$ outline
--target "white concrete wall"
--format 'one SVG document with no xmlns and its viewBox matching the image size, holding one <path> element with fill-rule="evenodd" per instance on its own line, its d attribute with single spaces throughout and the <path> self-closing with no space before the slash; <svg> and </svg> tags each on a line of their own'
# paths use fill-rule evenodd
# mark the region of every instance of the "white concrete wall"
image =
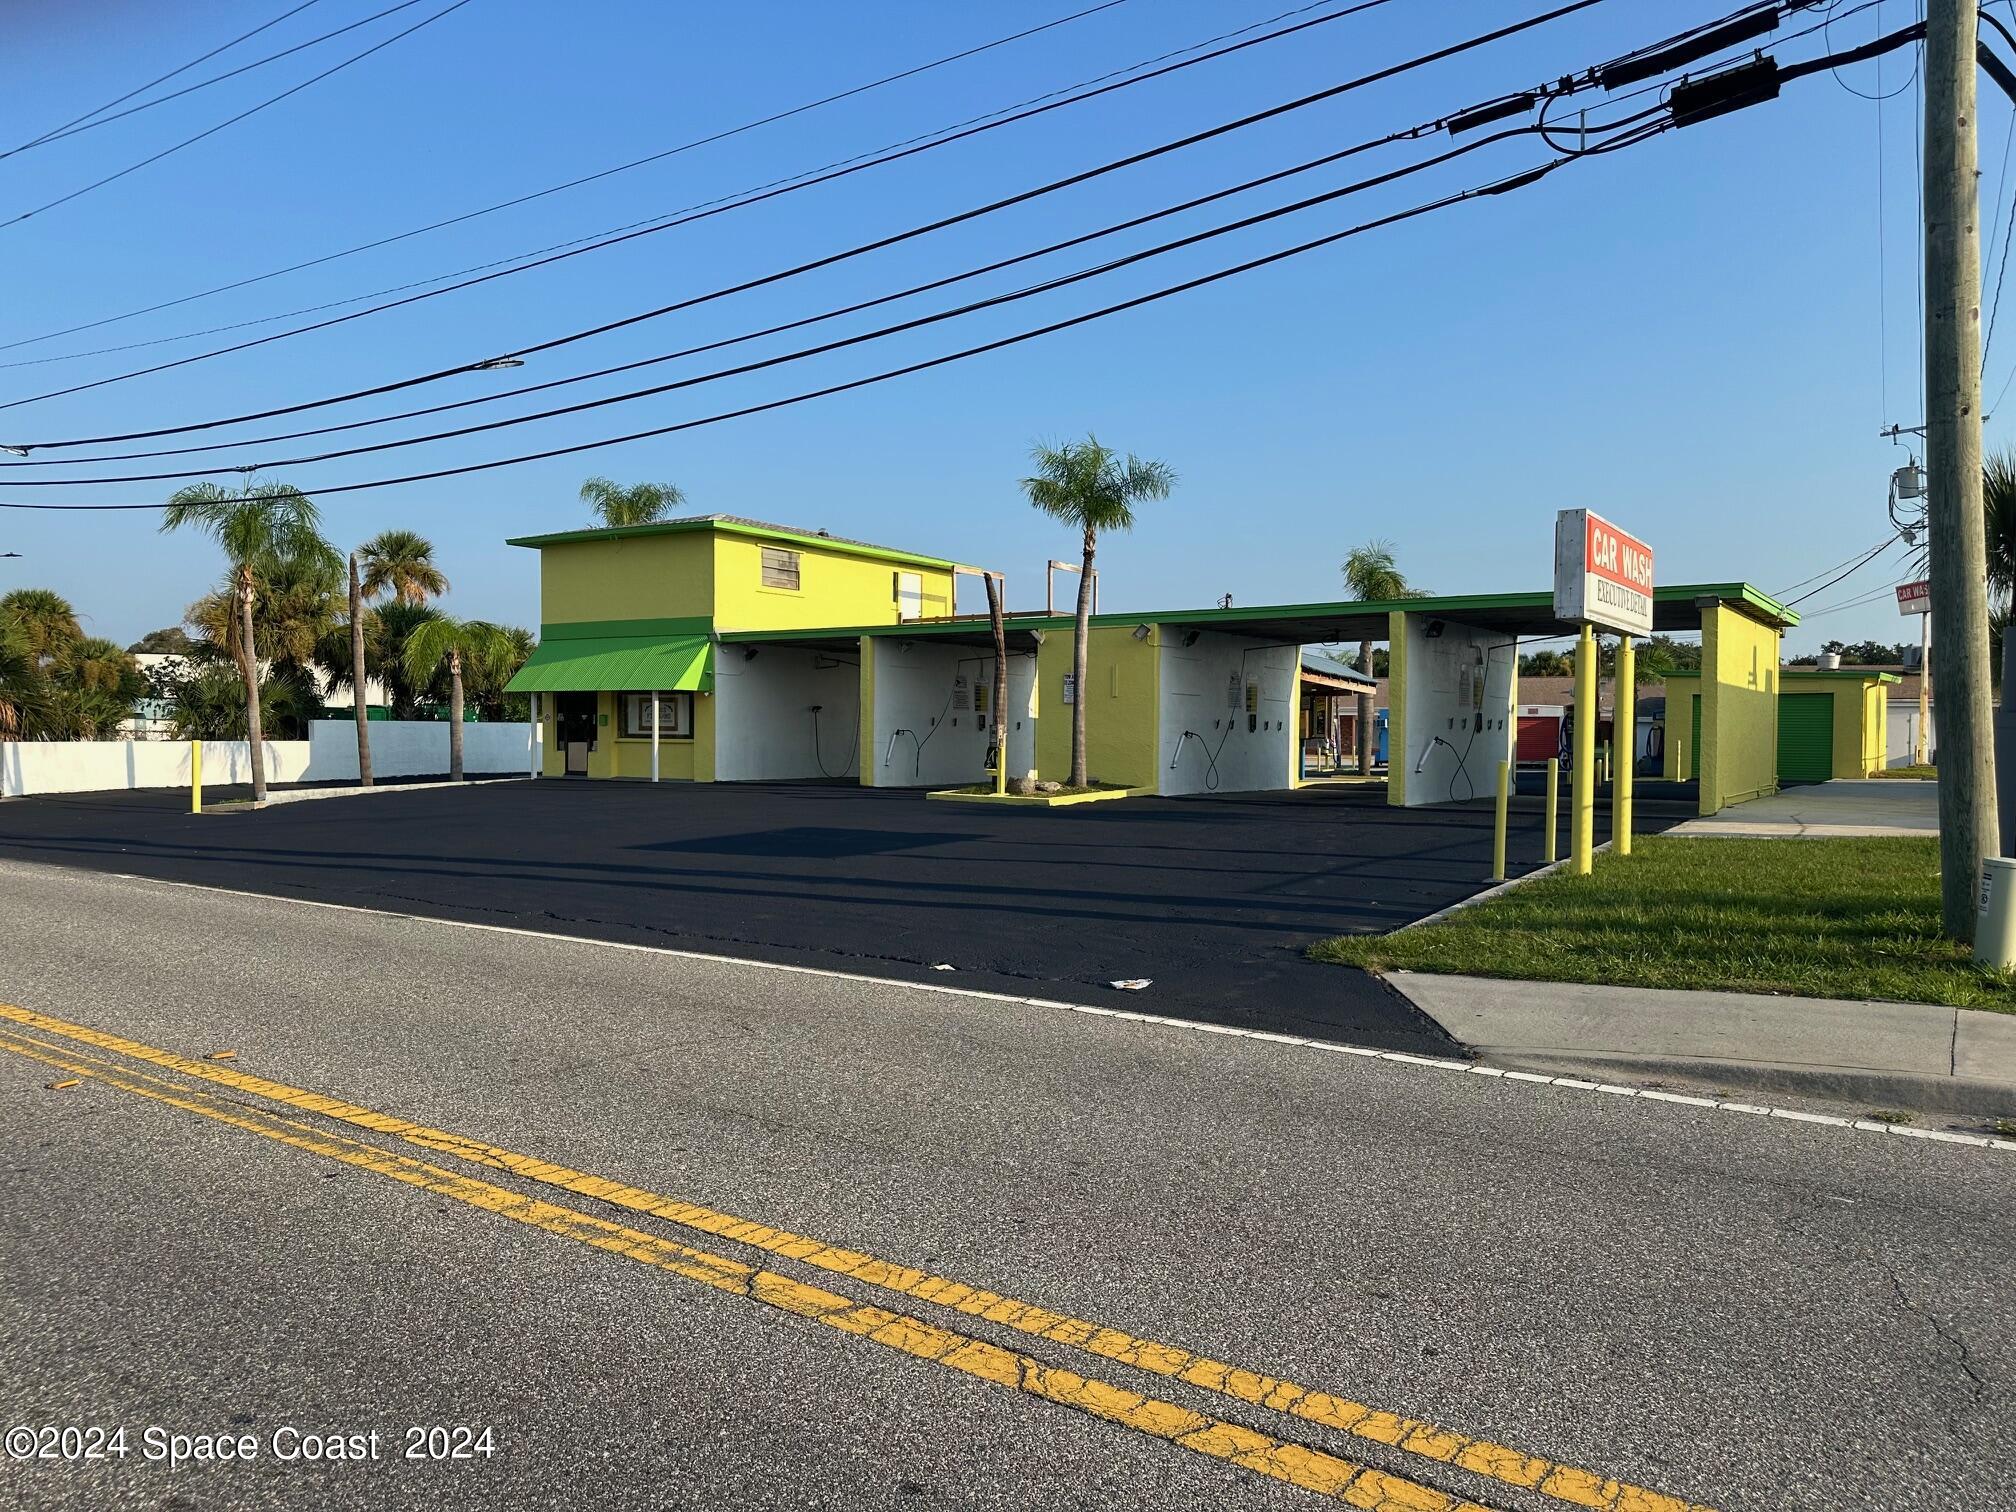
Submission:
<svg viewBox="0 0 2016 1512">
<path fill-rule="evenodd" d="M 1441 619 L 1442 633 L 1432 638 L 1426 632 L 1435 619 L 1422 613 L 1406 616 L 1404 680 L 1406 751 L 1391 754 L 1394 767 L 1404 761 L 1406 807 L 1494 797 L 1498 763 L 1511 758 L 1516 736 L 1515 702 L 1516 653 L 1509 636 Z M 1483 672 L 1481 711 L 1477 700 L 1479 657 Z"/>
<path fill-rule="evenodd" d="M 1181 644 L 1187 631 L 1166 625 L 1160 629 L 1157 785 L 1162 794 L 1282 790 L 1289 787 L 1294 766 L 1300 647 L 1267 645 L 1241 637 L 1205 632 L 1188 648 Z M 1257 710 L 1248 720 L 1245 689 L 1249 683 L 1257 686 Z M 1185 740 L 1186 730 L 1200 738 Z"/>
<path fill-rule="evenodd" d="M 99 791 L 189 787 L 191 746 L 188 741 L 121 740 L 84 742 L 0 742 L 0 797 Z M 269 783 L 354 781 L 358 774 L 354 721 L 314 721 L 307 741 L 264 741 L 266 777 Z M 444 722 L 371 722 L 374 779 L 444 775 L 448 764 L 448 727 Z M 529 769 L 528 726 L 523 723 L 465 724 L 465 773 L 522 773 Z M 204 741 L 202 774 L 206 787 L 250 782 L 249 745 L 244 741 Z"/>
<path fill-rule="evenodd" d="M 745 646 L 724 646 L 716 653 L 714 701 L 715 780 L 734 781 L 856 777 L 858 763 L 859 659 L 781 645 L 757 646 L 755 658 L 744 657 Z M 820 705 L 815 725 L 812 705 Z"/>
<path fill-rule="evenodd" d="M 374 779 L 446 775 L 449 764 L 449 725 L 444 721 L 370 721 L 369 725 Z M 530 725 L 524 722 L 481 722 L 464 724 L 464 774 L 521 773 L 530 771 Z M 309 758 L 304 772 L 293 781 L 354 781 L 359 776 L 355 719 L 316 721 L 310 723 Z M 207 746 L 205 776 L 209 780 Z"/>
<path fill-rule="evenodd" d="M 190 780 L 190 744 L 183 741 L 118 741 L 82 742 L 0 742 L 0 797 L 155 788 L 188 788 Z M 206 786 L 250 782 L 249 742 L 204 742 L 203 775 Z M 309 741 L 263 742 L 267 780 L 271 782 L 301 782 L 310 763 Z"/>
<path fill-rule="evenodd" d="M 985 753 L 991 742 L 991 693 L 984 711 L 974 709 L 976 684 L 992 685 L 995 662 L 991 651 L 914 640 L 907 645 L 884 636 L 875 647 L 872 766 L 865 778 L 870 786 L 956 786 L 986 780 Z M 1008 688 L 1010 777 L 1034 771 L 1036 724 L 1036 683 L 1034 658 L 1010 654 Z"/>
</svg>

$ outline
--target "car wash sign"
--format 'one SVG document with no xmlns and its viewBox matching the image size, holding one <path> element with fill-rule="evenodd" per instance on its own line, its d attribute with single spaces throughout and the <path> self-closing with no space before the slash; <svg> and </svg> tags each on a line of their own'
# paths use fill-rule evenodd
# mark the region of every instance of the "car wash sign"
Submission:
<svg viewBox="0 0 2016 1512">
<path fill-rule="evenodd" d="M 1651 547 L 1587 509 L 1568 509 L 1557 515 L 1554 597 L 1555 617 L 1568 622 L 1585 622 L 1632 635 L 1650 635 L 1653 623 L 1654 556 Z"/>
</svg>

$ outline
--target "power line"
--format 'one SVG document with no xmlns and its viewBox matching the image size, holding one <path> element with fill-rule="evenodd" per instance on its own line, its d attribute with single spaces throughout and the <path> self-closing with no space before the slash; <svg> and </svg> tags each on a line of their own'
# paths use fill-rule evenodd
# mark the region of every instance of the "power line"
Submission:
<svg viewBox="0 0 2016 1512">
<path fill-rule="evenodd" d="M 1023 110 L 916 145 L 908 146 L 707 209 L 546 256 L 534 261 L 318 322 L 147 367 L 2 403 L 0 410 L 95 389 L 303 335 L 583 255 L 851 175 L 1088 100 L 1235 52 L 1387 4 L 1393 0 L 1362 0 L 1348 8 L 1089 91 Z M 1575 0 L 1543 20 L 1598 4 L 1604 0 Z"/>
<path fill-rule="evenodd" d="M 302 0 L 290 9 L 219 46 L 136 88 L 28 141 L 0 156 L 9 156 L 66 133 L 83 123 L 191 69 L 310 7 L 318 0 Z"/>
<path fill-rule="evenodd" d="M 959 350 L 827 386 L 694 419 L 580 443 L 424 472 L 304 490 L 323 495 L 356 492 L 483 472 L 685 431 L 791 406 L 934 369 L 1080 326 L 1278 263 L 1376 229 L 1380 229 L 1476 199 L 1513 192 L 1536 183 L 1573 158 L 1559 156 L 1539 166 L 1164 287 L 1122 301 Z M 159 510 L 160 503 L 58 504 L 0 501 L 0 508 L 77 512 Z M 1651 135 L 1670 128 L 1663 125 L 1651 129 Z M 274 496 L 250 495 L 255 500 Z"/>
<path fill-rule="evenodd" d="M 407 448 L 561 417 L 654 397 L 835 352 L 1064 288 L 1126 267 L 1389 184 L 1511 138 L 1535 134 L 1539 128 L 1529 125 L 1470 140 L 1439 154 L 1342 187 L 1227 222 L 1032 285 L 813 346 L 682 379 L 534 413 L 395 440 L 247 465 L 229 470 L 252 473 Z M 221 469 L 214 466 L 138 475 L 16 480 L 17 487 L 58 487 L 172 481 L 210 476 Z M 1624 136 L 1617 142 L 1570 156 L 1592 156 L 1615 145 L 1625 145 L 1667 128 L 1663 125 Z M 711 346 L 731 345 L 751 337 L 737 337 Z M 792 324 L 809 324 L 825 316 Z"/>
<path fill-rule="evenodd" d="M 77 466 L 265 445 L 312 436 L 338 433 L 494 403 L 640 369 L 782 333 L 930 292 L 1160 220 L 1405 140 L 1418 139 L 1436 128 L 1433 123 L 1362 141 L 1306 161 L 1035 248 L 832 309 L 699 345 L 464 399 L 352 421 L 261 437 L 236 439 L 139 452 L 0 463 L 0 469 Z M 689 298 L 661 313 L 686 308 L 794 274 L 867 248 L 858 249 Z M 1387 178 L 1402 176 L 1439 164 L 1455 154 L 1446 154 L 1410 166 Z M 1522 128 L 1488 140 L 1529 133 L 1536 128 Z"/>
<path fill-rule="evenodd" d="M 1642 141 L 1689 121 L 1676 107 L 1667 120 L 1638 129 L 1586 153 L 1561 156 L 1530 169 L 1294 246 L 1098 309 L 938 357 L 803 393 L 701 418 L 542 451 L 402 476 L 322 488 L 323 493 L 345 493 L 489 470 L 677 432 L 800 403 L 942 366 L 1080 325 L 1250 271 L 1361 234 L 1478 197 L 1502 194 L 1532 185 L 1577 156 L 1590 156 Z M 10 501 L 4 507 L 97 511 L 155 508 L 153 504 L 39 505 Z M 1782 71 L 1785 78 L 1798 78 L 1833 61 L 1825 58 Z M 1054 280 L 1038 288 L 1055 287 L 1101 270 L 1088 270 L 1069 279 Z M 1251 219 L 1260 221 L 1300 207 L 1286 207 Z M 1909 38 L 1901 33 L 1883 44 L 1892 47 Z"/>
<path fill-rule="evenodd" d="M 0 222 L 0 230 L 10 227 L 104 187 L 213 135 L 296 94 L 395 43 L 467 4 L 471 0 L 451 0 L 450 4 L 413 25 L 245 110 L 128 166 L 36 207 Z"/>
<path fill-rule="evenodd" d="M 1070 23 L 1121 4 L 1126 0 L 1104 0 L 1099 4 L 1029 28 L 633 160 L 435 222 L 183 296 L 0 345 L 2 351 L 113 324 L 229 292 L 469 221 L 643 166 L 844 100 Z M 1318 0 L 1310 4 L 1053 92 L 1064 93 L 1192 51 L 1333 2 Z M 962 126 L 988 118 L 983 115 L 956 124 Z M 1033 104 L 1048 96 L 1039 96 L 1022 104 Z"/>
<path fill-rule="evenodd" d="M 1772 596 L 1782 602 L 1784 595 L 1815 581 L 1846 566 L 1869 551 L 1873 551 L 1875 547 L 1861 548 L 1849 557 L 1806 578 L 1775 591 Z M 1895 536 L 1887 536 L 1876 544 L 1876 548 L 1887 544 L 1893 540 Z"/>
<path fill-rule="evenodd" d="M 111 114 L 97 113 L 98 119 L 82 119 L 0 154 L 1 159 L 91 130 L 207 88 L 342 35 L 417 4 L 422 0 L 400 0 L 395 4 L 376 13 L 217 75 Z"/>
<path fill-rule="evenodd" d="M 1103 175 L 1173 151 L 1324 101 L 1453 56 L 1485 46 L 1509 36 L 1543 25 L 1562 16 L 1601 4 L 1604 0 L 1572 0 L 1570 3 L 1532 18 L 1507 25 L 1431 52 L 1417 56 L 1313 93 L 1221 124 L 1097 166 L 1083 171 L 958 214 L 926 224 L 816 263 L 803 265 L 797 272 L 815 266 L 823 266 L 833 261 L 881 246 L 887 245 L 986 214 L 1082 183 Z M 420 374 L 404 379 L 292 405 L 245 413 L 227 418 L 140 431 L 58 441 L 48 441 L 14 444 L 24 445 L 30 450 L 63 448 L 116 443 L 204 429 L 210 429 L 288 414 L 376 395 L 439 380 L 472 370 L 481 363 L 459 363 L 453 366 Z M 644 312 L 618 321 L 605 323 L 544 342 L 520 348 L 506 354 L 494 354 L 483 361 L 493 360 L 497 355 L 521 357 L 609 331 L 626 324 L 633 324 L 666 313 L 676 306 L 667 306 L 657 310 Z M 183 365 L 212 356 L 277 339 L 298 332 L 278 333 L 274 336 L 190 358 L 121 376 L 130 377 Z M 94 383 L 81 385 L 0 405 L 0 410 L 11 408 L 37 400 L 80 391 L 120 380 L 119 378 L 108 378 Z M 1287 34 L 1286 32 L 1277 32 L 1238 45 L 1247 46 Z M 322 324 L 333 324 L 373 312 L 361 311 Z M 1387 0 L 1364 0 L 1363 9 L 1375 4 L 1387 3 Z M 1059 104 L 1069 104 L 1092 96 L 1082 95 Z M 513 269 L 504 274 L 493 274 L 488 277 L 501 277 L 524 269 Z M 1339 12 L 1330 17 L 1317 18 L 1318 21 L 1332 19 L 1349 12 Z M 561 254 L 571 256 L 593 249 L 583 248 L 574 253 Z M 1017 117 L 1011 117 L 997 124 L 1006 124 Z M 667 226 L 657 226 L 654 230 L 667 229 Z M 643 235 L 649 232 L 638 232 L 631 235 Z M 682 221 L 667 224 L 679 224 L 690 223 Z M 754 201 L 742 201 L 737 204 L 751 203 Z M 432 297 L 425 294 L 414 298 Z M 1056 106 L 1041 107 L 1048 110 Z"/>
<path fill-rule="evenodd" d="M 1894 593 L 1896 589 L 1908 582 L 1910 578 L 1900 578 L 1894 582 L 1852 599 L 1813 610 L 1800 615 L 1803 624 L 1814 619 L 1875 603 Z"/>
<path fill-rule="evenodd" d="M 1818 586 L 1794 598 L 1779 600 L 1786 607 L 1791 607 L 1824 591 L 1860 571 L 1898 543 L 1899 537 L 1891 536 L 1880 543 L 1873 549 L 1864 554 L 1845 570 L 1829 578 Z"/>
</svg>

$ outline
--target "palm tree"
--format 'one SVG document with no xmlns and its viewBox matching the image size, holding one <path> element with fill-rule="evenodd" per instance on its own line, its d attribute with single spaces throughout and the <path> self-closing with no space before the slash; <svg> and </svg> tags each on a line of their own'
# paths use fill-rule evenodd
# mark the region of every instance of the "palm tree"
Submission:
<svg viewBox="0 0 2016 1512">
<path fill-rule="evenodd" d="M 174 681 L 166 690 L 171 728 L 176 739 L 239 740 L 249 737 L 245 685 L 236 670 L 219 662 L 197 665 L 189 674 Z M 296 678 L 268 678 L 260 686 L 260 721 L 264 730 L 305 723 L 313 711 L 306 702 L 308 691 Z"/>
<path fill-rule="evenodd" d="M 27 634 L 14 618 L 0 609 L 0 740 L 18 740 L 28 738 L 35 732 L 43 711 L 45 696 L 39 664 L 31 649 Z"/>
<path fill-rule="evenodd" d="M 135 658 L 109 639 L 85 636 L 70 646 L 53 670 L 50 680 L 53 720 L 60 738 L 91 740 L 114 738 L 149 688 Z"/>
<path fill-rule="evenodd" d="M 1075 625 L 1070 787 L 1088 786 L 1085 746 L 1088 637 L 1094 565 L 1099 532 L 1132 528 L 1134 504 L 1168 497 L 1178 477 L 1167 463 L 1116 454 L 1088 434 L 1086 441 L 1036 445 L 1030 453 L 1037 472 L 1020 483 L 1032 506 L 1082 531 L 1082 557 Z"/>
<path fill-rule="evenodd" d="M 61 659 L 84 636 L 74 609 L 67 600 L 53 590 L 38 588 L 21 588 L 0 596 L 0 614 L 14 624 L 30 656 L 44 667 Z"/>
<path fill-rule="evenodd" d="M 253 613 L 259 571 L 287 563 L 320 561 L 333 569 L 337 554 L 319 534 L 319 511 L 305 494 L 285 483 L 266 485 L 249 480 L 237 490 L 206 483 L 178 489 L 164 509 L 160 529 L 165 532 L 188 526 L 215 537 L 230 562 L 239 611 L 236 632 L 231 638 L 246 692 L 245 700 L 254 804 L 264 803 L 266 791 L 260 699 L 260 677 Z"/>
<path fill-rule="evenodd" d="M 654 523 L 685 503 L 685 495 L 676 485 L 645 482 L 624 486 L 597 475 L 581 484 L 579 495 L 605 527 L 633 526 Z"/>
<path fill-rule="evenodd" d="M 495 678 L 516 651 L 512 640 L 502 628 L 489 622 L 438 615 L 417 627 L 405 642 L 404 658 L 407 674 L 417 682 L 431 678 L 445 660 L 450 680 L 450 780 L 463 780 L 464 674 L 487 680 Z"/>
<path fill-rule="evenodd" d="M 1410 587 L 1397 567 L 1393 543 L 1376 539 L 1352 550 L 1341 567 L 1346 588 L 1357 602 L 1384 602 L 1424 596 L 1424 592 Z M 1356 763 L 1360 776 L 1370 774 L 1372 745 L 1372 695 L 1360 692 L 1356 701 Z M 1371 677 L 1373 642 L 1367 639 L 1360 642 L 1359 671 Z"/>
<path fill-rule="evenodd" d="M 504 641 L 503 656 L 495 665 L 465 668 L 465 698 L 475 703 L 484 718 L 501 721 L 529 719 L 528 695 L 506 693 L 506 685 L 531 656 L 537 644 L 537 636 L 527 627 L 504 624 L 497 627 Z"/>
<path fill-rule="evenodd" d="M 430 597 L 439 597 L 447 592 L 450 584 L 433 560 L 433 544 L 415 531 L 389 528 L 365 543 L 355 555 L 362 568 L 362 590 L 364 597 L 375 598 L 389 591 L 398 602 L 416 606 L 425 604 Z"/>
</svg>

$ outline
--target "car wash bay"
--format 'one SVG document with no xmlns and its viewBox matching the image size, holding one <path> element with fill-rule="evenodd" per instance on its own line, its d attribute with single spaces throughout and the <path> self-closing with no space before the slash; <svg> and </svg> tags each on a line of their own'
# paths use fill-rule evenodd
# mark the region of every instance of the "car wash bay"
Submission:
<svg viewBox="0 0 2016 1512">
<path fill-rule="evenodd" d="M 1397 1048 L 1448 1048 L 1437 1029 L 1371 977 L 1302 959 L 1309 943 L 1339 933 L 1391 929 L 1478 891 L 1490 866 L 1489 809 L 1388 807 L 1378 790 L 1340 787 L 1267 794 L 1152 797 L 1048 811 L 927 802 L 915 793 L 841 783 L 629 784 L 541 780 L 294 804 L 257 813 L 189 815 L 183 793 L 125 793 L 11 801 L 0 806 L 0 855 L 335 903 L 1086 1003 Z M 1537 815 L 1514 815 L 1514 869 L 1530 869 L 1540 854 Z M 666 961 L 664 1007 L 676 1018 L 681 969 Z M 538 950 L 537 941 L 498 935 L 499 952 Z M 1139 993 L 1106 985 L 1134 977 L 1153 981 Z"/>
</svg>

